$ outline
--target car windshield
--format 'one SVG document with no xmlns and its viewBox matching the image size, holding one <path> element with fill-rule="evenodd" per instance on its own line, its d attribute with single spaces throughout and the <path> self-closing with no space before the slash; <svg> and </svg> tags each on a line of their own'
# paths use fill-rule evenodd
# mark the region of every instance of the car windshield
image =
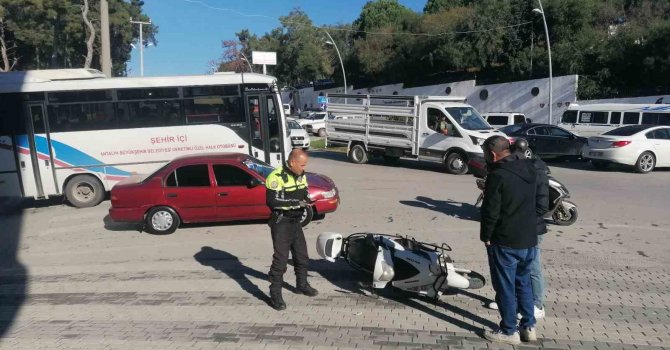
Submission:
<svg viewBox="0 0 670 350">
<path fill-rule="evenodd" d="M 447 107 L 446 110 L 455 120 L 460 126 L 467 130 L 488 130 L 493 129 L 477 112 L 474 108 L 470 107 Z"/>
<path fill-rule="evenodd" d="M 513 125 L 510 125 L 499 129 L 499 130 L 508 135 L 514 134 L 515 133 L 519 131 L 525 126 L 522 125 L 517 124 Z"/>
<path fill-rule="evenodd" d="M 295 121 L 291 121 L 293 120 L 289 121 L 288 120 L 288 125 L 289 129 L 302 129 L 302 127 Z"/>
<path fill-rule="evenodd" d="M 653 126 L 645 125 L 632 125 L 630 126 L 626 126 L 614 129 L 603 134 L 603 135 L 614 136 L 631 136 L 637 133 L 652 127 Z"/>
<path fill-rule="evenodd" d="M 253 158 L 248 158 L 243 161 L 243 164 L 249 168 L 250 170 L 254 171 L 260 175 L 264 178 L 268 178 L 267 177 L 274 169 L 273 167 L 263 162 Z"/>
</svg>

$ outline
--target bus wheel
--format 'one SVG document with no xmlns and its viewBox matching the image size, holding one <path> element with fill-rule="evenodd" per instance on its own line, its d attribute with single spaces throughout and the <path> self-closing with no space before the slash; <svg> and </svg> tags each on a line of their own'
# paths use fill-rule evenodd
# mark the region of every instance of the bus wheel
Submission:
<svg viewBox="0 0 670 350">
<path fill-rule="evenodd" d="M 68 202 L 77 208 L 92 207 L 98 205 L 104 198 L 105 193 L 103 185 L 100 182 L 96 177 L 89 175 L 77 175 L 69 180 L 65 187 L 65 196 Z"/>
<path fill-rule="evenodd" d="M 452 152 L 447 156 L 445 161 L 447 170 L 450 174 L 459 175 L 464 174 L 468 172 L 468 166 L 466 158 L 461 154 L 457 152 Z"/>
</svg>

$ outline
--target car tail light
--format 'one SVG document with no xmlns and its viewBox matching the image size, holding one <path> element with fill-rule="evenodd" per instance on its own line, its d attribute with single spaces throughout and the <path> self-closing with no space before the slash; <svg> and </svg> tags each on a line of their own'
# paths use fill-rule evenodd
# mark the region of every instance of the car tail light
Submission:
<svg viewBox="0 0 670 350">
<path fill-rule="evenodd" d="M 613 148 L 623 147 L 631 143 L 631 141 L 616 141 L 612 143 L 611 146 Z"/>
</svg>

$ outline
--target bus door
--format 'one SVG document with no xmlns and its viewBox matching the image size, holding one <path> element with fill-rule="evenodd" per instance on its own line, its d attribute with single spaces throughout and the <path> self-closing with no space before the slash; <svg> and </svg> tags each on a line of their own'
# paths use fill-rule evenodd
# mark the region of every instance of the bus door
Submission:
<svg viewBox="0 0 670 350">
<path fill-rule="evenodd" d="M 16 115 L 1 113 L 0 118 L 5 119 L 0 126 L 0 205 L 2 202 L 2 198 L 22 198 L 21 185 L 17 169 L 16 154 L 15 156 L 16 148 L 14 142 L 14 127 L 13 119 L 16 119 Z"/>
<path fill-rule="evenodd" d="M 37 198 L 46 198 L 50 195 L 54 195 L 59 193 L 56 183 L 53 161 L 54 157 L 50 144 L 50 140 L 47 135 L 48 125 L 44 105 L 40 103 L 31 103 L 27 105 L 27 123 L 28 137 L 27 137 L 30 159 L 29 164 L 22 162 L 20 163 L 26 196 L 33 196 Z M 32 171 L 32 176 L 28 173 Z"/>
<path fill-rule="evenodd" d="M 245 106 L 249 117 L 250 129 L 250 150 L 251 156 L 268 163 L 275 167 L 281 165 L 283 162 L 282 154 L 284 141 L 283 132 L 281 125 L 281 113 L 279 109 L 282 105 L 277 105 L 275 96 L 272 92 L 264 93 L 245 94 Z"/>
</svg>

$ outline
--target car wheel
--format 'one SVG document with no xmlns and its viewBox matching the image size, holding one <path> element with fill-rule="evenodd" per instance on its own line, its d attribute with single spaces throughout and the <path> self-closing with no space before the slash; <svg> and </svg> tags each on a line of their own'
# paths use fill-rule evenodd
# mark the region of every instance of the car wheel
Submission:
<svg viewBox="0 0 670 350">
<path fill-rule="evenodd" d="M 368 156 L 367 152 L 363 146 L 359 144 L 355 144 L 349 151 L 349 152 L 348 156 L 350 160 L 351 161 L 358 164 L 364 164 L 368 162 Z"/>
<path fill-rule="evenodd" d="M 468 167 L 466 158 L 461 154 L 457 152 L 452 152 L 446 157 L 445 163 L 447 167 L 447 171 L 452 174 L 456 175 L 460 175 L 464 174 L 468 172 Z"/>
<path fill-rule="evenodd" d="M 650 151 L 646 151 L 639 156 L 637 161 L 635 165 L 635 169 L 637 172 L 645 174 L 651 172 L 655 167 L 655 161 L 656 163 L 655 157 Z"/>
<path fill-rule="evenodd" d="M 529 148 L 527 148 L 524 153 L 525 158 L 528 159 L 532 159 L 533 157 L 533 151 Z"/>
<path fill-rule="evenodd" d="M 176 230 L 180 224 L 180 219 L 176 212 L 170 207 L 161 206 L 150 209 L 145 218 L 145 227 L 148 232 L 161 235 L 166 234 L 170 234 L 176 231 Z"/>
<path fill-rule="evenodd" d="M 301 218 L 300 222 L 302 227 L 306 226 L 307 225 L 311 222 L 314 217 L 314 210 L 312 206 L 311 205 L 306 207 Z"/>
<path fill-rule="evenodd" d="M 610 165 L 612 163 L 608 162 L 602 161 L 591 160 L 591 164 L 597 169 L 599 170 L 603 170 L 607 169 Z"/>
<path fill-rule="evenodd" d="M 318 136 L 321 137 L 326 137 L 327 135 L 325 128 L 322 128 L 318 130 Z"/>
<path fill-rule="evenodd" d="M 98 205 L 104 198 L 104 188 L 101 182 L 96 177 L 89 175 L 77 175 L 69 180 L 65 188 L 65 196 L 68 202 L 77 208 L 92 207 Z"/>
</svg>

